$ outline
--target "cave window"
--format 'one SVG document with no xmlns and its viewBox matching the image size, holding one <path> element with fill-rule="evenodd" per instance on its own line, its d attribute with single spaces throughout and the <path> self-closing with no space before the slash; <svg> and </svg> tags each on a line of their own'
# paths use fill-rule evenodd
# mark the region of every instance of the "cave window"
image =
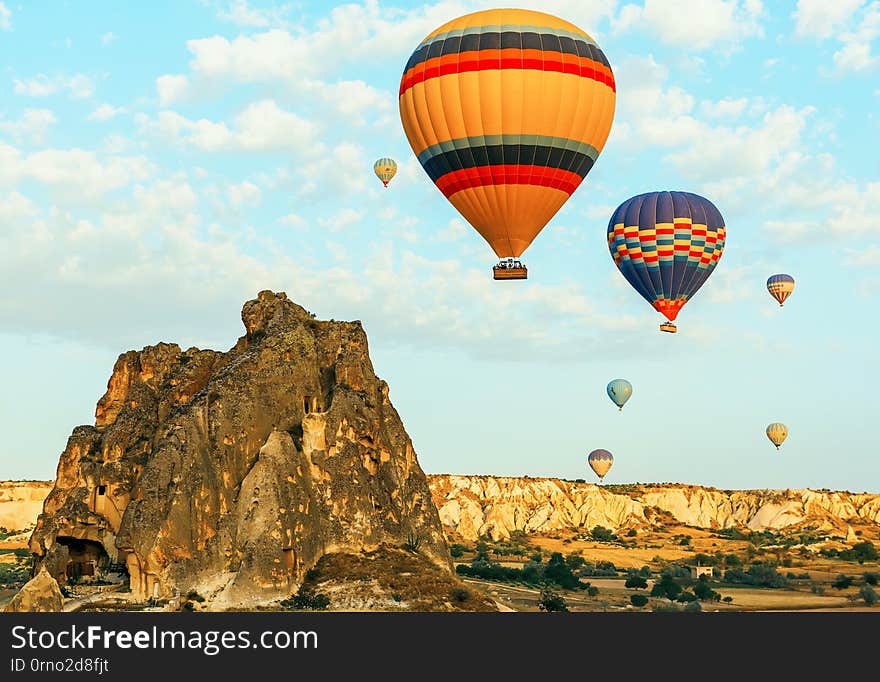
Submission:
<svg viewBox="0 0 880 682">
<path fill-rule="evenodd" d="M 283 549 L 284 560 L 285 566 L 288 571 L 292 571 L 294 567 L 295 560 L 294 555 L 294 549 L 290 548 Z"/>
<path fill-rule="evenodd" d="M 106 491 L 106 486 L 104 485 L 99 485 L 97 488 L 97 493 L 100 497 L 101 496 L 105 495 Z"/>
<path fill-rule="evenodd" d="M 313 400 L 311 396 L 304 396 L 304 410 L 305 414 L 309 414 L 312 410 L 313 406 Z"/>
</svg>

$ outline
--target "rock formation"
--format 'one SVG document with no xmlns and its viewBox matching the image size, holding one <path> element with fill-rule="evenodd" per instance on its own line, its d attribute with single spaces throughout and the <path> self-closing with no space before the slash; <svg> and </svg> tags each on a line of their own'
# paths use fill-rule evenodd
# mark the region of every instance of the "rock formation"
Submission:
<svg viewBox="0 0 880 682">
<path fill-rule="evenodd" d="M 0 481 L 0 527 L 5 528 L 9 531 L 27 529 L 33 526 L 42 507 L 44 499 L 52 487 L 51 483 L 39 481 Z"/>
<path fill-rule="evenodd" d="M 497 540 L 509 537 L 511 531 L 520 530 L 530 533 L 543 533 L 602 525 L 613 530 L 646 528 L 660 521 L 658 511 L 672 515 L 679 523 L 706 528 L 747 527 L 752 530 L 777 529 L 807 523 L 845 533 L 847 522 L 880 524 L 880 495 L 806 490 L 756 490 L 726 491 L 687 485 L 646 485 L 604 486 L 553 479 L 479 476 L 431 475 L 428 482 L 445 528 L 470 541 L 486 534 Z"/>
<path fill-rule="evenodd" d="M 39 566 L 60 580 L 126 566 L 134 595 L 142 599 L 196 590 L 220 608 L 271 601 L 293 593 L 307 571 L 325 554 L 370 551 L 382 545 L 401 546 L 416 539 L 421 557 L 448 572 L 451 565 L 440 522 L 410 440 L 388 396 L 388 385 L 375 376 L 368 353 L 367 338 L 360 322 L 320 321 L 282 294 L 265 291 L 244 305 L 241 316 L 247 333 L 226 353 L 162 343 L 121 355 L 96 410 L 95 425 L 75 428 L 60 459 L 55 486 L 47 498 L 29 545 Z"/>
<path fill-rule="evenodd" d="M 62 608 L 63 598 L 57 581 L 43 568 L 16 594 L 3 611 L 8 612 L 60 612 Z"/>
</svg>

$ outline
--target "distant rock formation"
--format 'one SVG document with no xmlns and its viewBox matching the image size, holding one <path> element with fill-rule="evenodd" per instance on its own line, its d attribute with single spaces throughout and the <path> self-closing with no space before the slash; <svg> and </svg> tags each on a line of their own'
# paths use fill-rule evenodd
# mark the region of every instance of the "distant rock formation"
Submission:
<svg viewBox="0 0 880 682">
<path fill-rule="evenodd" d="M 324 554 L 372 551 L 381 545 L 400 546 L 416 543 L 422 559 L 449 572 L 451 564 L 440 521 L 410 439 L 388 396 L 388 385 L 375 376 L 361 322 L 320 321 L 282 294 L 265 291 L 244 305 L 241 315 L 247 333 L 226 353 L 162 343 L 120 355 L 96 412 L 95 425 L 75 428 L 60 459 L 55 486 L 46 501 L 29 544 L 39 567 L 60 580 L 126 566 L 135 597 L 163 597 L 195 590 L 220 608 L 271 601 L 293 593 L 305 574 Z"/>
<path fill-rule="evenodd" d="M 53 484 L 40 481 L 0 481 L 0 526 L 10 531 L 28 529 L 33 526 L 41 509 L 45 498 Z"/>
<path fill-rule="evenodd" d="M 602 486 L 556 479 L 445 475 L 429 475 L 429 484 L 445 528 L 470 541 L 485 534 L 497 540 L 507 538 L 514 529 L 530 533 L 545 533 L 576 528 L 590 529 L 599 524 L 612 530 L 647 528 L 662 522 L 662 514 L 669 514 L 679 523 L 706 528 L 746 527 L 753 530 L 778 529 L 805 523 L 846 534 L 847 522 L 880 524 L 880 495 L 806 490 L 758 490 L 726 491 L 687 485 L 652 485 Z"/>
<path fill-rule="evenodd" d="M 60 612 L 62 608 L 63 598 L 57 581 L 43 568 L 16 594 L 3 611 L 8 612 Z"/>
</svg>

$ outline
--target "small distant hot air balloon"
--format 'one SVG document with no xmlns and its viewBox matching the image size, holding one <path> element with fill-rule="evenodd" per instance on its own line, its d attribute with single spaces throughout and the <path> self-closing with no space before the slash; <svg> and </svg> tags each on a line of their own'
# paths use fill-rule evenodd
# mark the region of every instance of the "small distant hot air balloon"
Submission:
<svg viewBox="0 0 880 682">
<path fill-rule="evenodd" d="M 787 274 L 777 274 L 768 278 L 767 283 L 767 288 L 772 297 L 779 302 L 781 308 L 785 301 L 792 293 L 795 285 L 795 281 L 793 277 Z"/>
<path fill-rule="evenodd" d="M 392 158 L 384 157 L 377 160 L 374 164 L 374 171 L 376 175 L 383 183 L 386 189 L 391 179 L 394 177 L 397 171 L 397 164 Z"/>
<path fill-rule="evenodd" d="M 589 465 L 597 475 L 601 481 L 611 468 L 613 463 L 613 457 L 611 453 L 604 449 L 596 449 L 589 454 L 588 459 Z"/>
<path fill-rule="evenodd" d="M 518 259 L 586 177 L 603 148 L 610 132 L 616 101 L 616 83 L 607 58 L 591 36 L 570 22 L 542 12 L 519 9 L 488 9 L 458 17 L 437 28 L 421 42 L 406 64 L 399 88 L 399 110 L 405 134 L 422 167 L 440 191 L 485 240 L 502 261 L 492 269 L 494 280 L 527 279 L 527 269 Z"/>
<path fill-rule="evenodd" d="M 669 321 L 660 326 L 661 331 L 676 332 L 674 320 L 684 304 L 697 292 L 714 270 L 724 250 L 726 234 L 723 218 L 712 202 L 696 194 L 674 191 L 660 191 L 635 196 L 620 204 L 610 219 L 607 233 L 609 249 L 617 267 L 632 287 Z"/>
<path fill-rule="evenodd" d="M 618 406 L 620 411 L 631 396 L 633 391 L 631 383 L 624 379 L 615 379 L 608 383 L 606 390 L 612 401 Z"/>
<path fill-rule="evenodd" d="M 776 422 L 778 423 L 772 423 L 767 427 L 766 432 L 767 436 L 774 445 L 776 446 L 777 450 L 787 437 L 788 431 L 787 427 L 784 424 Z"/>
</svg>

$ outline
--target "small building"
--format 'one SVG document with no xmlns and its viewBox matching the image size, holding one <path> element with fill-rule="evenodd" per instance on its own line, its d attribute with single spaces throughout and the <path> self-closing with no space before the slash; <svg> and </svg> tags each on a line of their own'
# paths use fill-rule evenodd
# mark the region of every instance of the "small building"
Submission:
<svg viewBox="0 0 880 682">
<path fill-rule="evenodd" d="M 709 566 L 703 566 L 698 565 L 694 566 L 689 566 L 693 580 L 698 580 L 700 576 L 705 575 L 709 578 L 713 578 L 713 567 Z"/>
</svg>

